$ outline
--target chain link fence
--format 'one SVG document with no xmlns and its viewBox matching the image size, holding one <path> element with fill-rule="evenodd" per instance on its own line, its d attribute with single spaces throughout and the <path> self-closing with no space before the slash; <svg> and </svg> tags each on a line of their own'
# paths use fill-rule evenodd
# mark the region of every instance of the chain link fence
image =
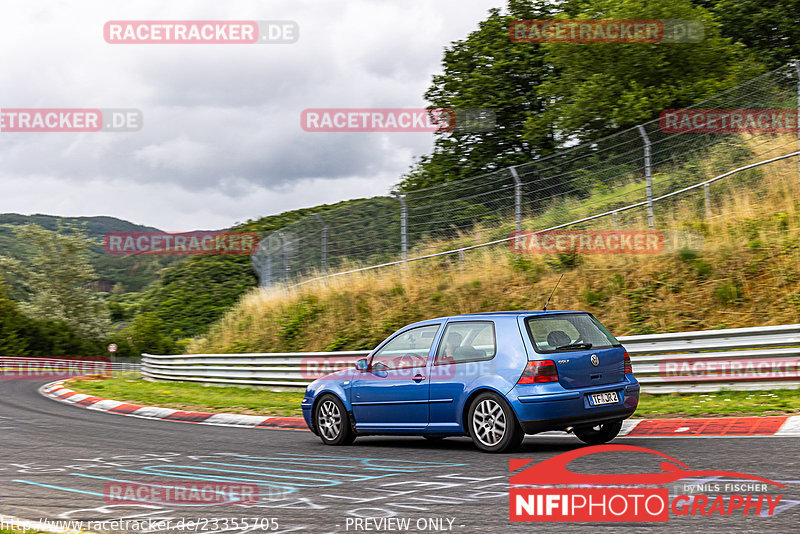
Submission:
<svg viewBox="0 0 800 534">
<path fill-rule="evenodd" d="M 676 201 L 677 196 L 664 197 L 736 168 L 790 153 L 798 149 L 797 114 L 793 134 L 759 127 L 747 132 L 710 131 L 691 133 L 672 133 L 657 119 L 592 142 L 580 143 L 532 162 L 434 186 L 356 202 L 307 217 L 264 236 L 252 260 L 262 286 L 293 283 L 310 278 L 413 260 L 508 238 L 514 230 L 534 231 L 577 222 L 597 214 L 609 214 L 612 227 L 618 226 L 626 207 L 640 204 L 643 211 L 638 214 L 650 228 L 659 227 L 653 201 Z M 796 62 L 746 82 L 685 109 L 690 110 L 798 110 L 800 64 Z M 743 187 L 758 169 L 737 173 L 725 187 Z M 704 184 L 706 205 L 709 201 L 709 184 Z"/>
</svg>

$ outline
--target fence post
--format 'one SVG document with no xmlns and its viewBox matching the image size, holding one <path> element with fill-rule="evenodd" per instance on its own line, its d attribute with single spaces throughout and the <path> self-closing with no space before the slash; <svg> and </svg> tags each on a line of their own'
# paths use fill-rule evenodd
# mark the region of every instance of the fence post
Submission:
<svg viewBox="0 0 800 534">
<path fill-rule="evenodd" d="M 281 246 L 283 253 L 284 265 L 285 277 L 285 281 L 288 285 L 290 281 L 290 269 L 288 256 L 288 252 L 287 241 L 285 237 L 282 232 L 279 230 L 274 233 L 277 233 L 281 239 Z"/>
<path fill-rule="evenodd" d="M 510 171 L 514 180 L 515 206 L 515 213 L 516 231 L 520 233 L 522 229 L 521 225 L 522 205 L 521 207 L 522 196 L 521 181 L 515 166 L 510 167 Z"/>
<path fill-rule="evenodd" d="M 616 211 L 614 211 L 612 215 L 613 221 L 614 229 L 617 230 L 619 229 L 618 212 Z"/>
<path fill-rule="evenodd" d="M 327 273 L 328 268 L 327 257 L 328 235 L 328 226 L 321 217 L 321 216 L 315 213 L 316 214 L 312 214 L 322 227 L 322 248 L 321 252 L 322 256 L 321 261 L 322 271 L 324 274 Z"/>
<path fill-rule="evenodd" d="M 407 206 L 404 195 L 400 194 L 399 192 L 393 191 L 392 193 L 399 202 L 401 206 L 401 257 L 404 262 L 407 260 Z"/>
<path fill-rule="evenodd" d="M 647 201 L 648 223 L 650 229 L 654 229 L 654 220 L 652 196 L 652 182 L 651 157 L 651 146 L 650 141 L 642 124 L 637 126 L 644 143 L 644 160 L 645 166 L 646 188 Z"/>
<path fill-rule="evenodd" d="M 259 279 L 259 287 L 267 287 L 267 275 L 265 272 L 265 262 L 268 261 L 269 256 L 268 251 L 266 254 L 265 241 L 260 238 L 256 248 L 255 253 L 250 256 L 252 267 L 257 274 Z"/>
<path fill-rule="evenodd" d="M 266 252 L 267 254 L 267 259 L 266 276 L 265 278 L 266 282 L 265 286 L 268 287 L 272 285 L 272 256 L 271 252 L 268 247 Z"/>
<path fill-rule="evenodd" d="M 706 182 L 704 185 L 704 193 L 705 207 L 706 219 L 710 219 L 711 215 L 711 211 L 710 188 L 710 184 Z"/>
</svg>

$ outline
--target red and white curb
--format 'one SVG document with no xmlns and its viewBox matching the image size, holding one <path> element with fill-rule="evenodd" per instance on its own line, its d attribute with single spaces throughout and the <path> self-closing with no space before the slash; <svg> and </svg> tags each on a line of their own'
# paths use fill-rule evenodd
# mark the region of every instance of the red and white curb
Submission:
<svg viewBox="0 0 800 534">
<path fill-rule="evenodd" d="M 800 416 L 764 416 L 762 417 L 730 417 L 675 419 L 643 419 L 625 420 L 619 436 L 642 438 L 659 437 L 757 437 L 771 436 L 782 437 L 800 436 Z"/>
<path fill-rule="evenodd" d="M 624 422 L 618 437 L 648 438 L 737 437 L 800 437 L 800 416 L 767 416 L 761 417 L 735 417 L 672 419 L 629 419 Z M 43 395 L 62 402 L 99 411 L 142 418 L 224 426 L 302 430 L 308 430 L 303 418 L 293 417 L 270 417 L 223 413 L 189 412 L 160 407 L 136 405 L 77 393 L 63 386 L 63 380 L 44 385 L 40 390 Z M 559 432 L 546 432 L 539 435 L 550 437 L 564 437 L 569 435 Z"/>
<path fill-rule="evenodd" d="M 111 400 L 78 393 L 63 386 L 63 381 L 56 381 L 42 387 L 38 390 L 45 396 L 58 401 L 98 411 L 141 418 L 234 427 L 283 429 L 298 430 L 308 430 L 303 418 L 293 417 L 269 417 L 238 414 L 183 411 L 160 407 L 138 405 Z"/>
</svg>

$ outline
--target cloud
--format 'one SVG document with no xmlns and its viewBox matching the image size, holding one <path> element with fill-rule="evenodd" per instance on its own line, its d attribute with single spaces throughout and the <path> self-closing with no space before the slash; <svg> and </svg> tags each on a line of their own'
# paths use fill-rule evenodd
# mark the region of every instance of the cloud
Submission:
<svg viewBox="0 0 800 534">
<path fill-rule="evenodd" d="M 5 184 L 0 211 L 53 213 L 63 215 L 114 215 L 168 230 L 223 227 L 238 221 L 316 204 L 387 193 L 418 156 L 432 150 L 432 134 L 308 133 L 299 128 L 301 110 L 314 107 L 424 107 L 423 93 L 439 70 L 443 48 L 476 28 L 497 0 L 406 0 L 284 0 L 261 3 L 245 1 L 174 0 L 168 3 L 144 0 L 129 5 L 98 0 L 70 1 L 31 0 L 7 5 L 0 23 L 0 54 L 5 74 L 0 80 L 0 107 L 67 107 L 134 108 L 143 111 L 144 128 L 133 133 L 0 133 L 0 179 Z M 110 45 L 104 42 L 101 29 L 107 20 L 148 20 L 211 19 L 296 20 L 300 26 L 300 39 L 291 45 Z"/>
</svg>

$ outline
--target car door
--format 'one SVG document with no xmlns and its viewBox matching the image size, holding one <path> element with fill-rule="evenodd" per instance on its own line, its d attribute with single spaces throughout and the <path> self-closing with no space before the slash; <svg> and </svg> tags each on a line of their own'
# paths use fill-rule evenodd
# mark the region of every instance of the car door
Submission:
<svg viewBox="0 0 800 534">
<path fill-rule="evenodd" d="M 436 323 L 402 330 L 387 341 L 370 357 L 367 370 L 354 373 L 351 385 L 351 402 L 356 423 L 359 430 L 408 431 L 423 429 L 428 425 L 429 417 L 428 401 L 429 397 L 428 364 L 430 353 L 441 324 Z"/>
<path fill-rule="evenodd" d="M 495 324 L 492 320 L 452 320 L 448 322 L 440 339 L 430 372 L 430 420 L 428 428 L 430 432 L 457 432 L 461 430 L 459 411 L 463 405 L 463 399 L 469 385 L 480 377 L 495 374 L 493 359 L 497 352 Z"/>
</svg>

